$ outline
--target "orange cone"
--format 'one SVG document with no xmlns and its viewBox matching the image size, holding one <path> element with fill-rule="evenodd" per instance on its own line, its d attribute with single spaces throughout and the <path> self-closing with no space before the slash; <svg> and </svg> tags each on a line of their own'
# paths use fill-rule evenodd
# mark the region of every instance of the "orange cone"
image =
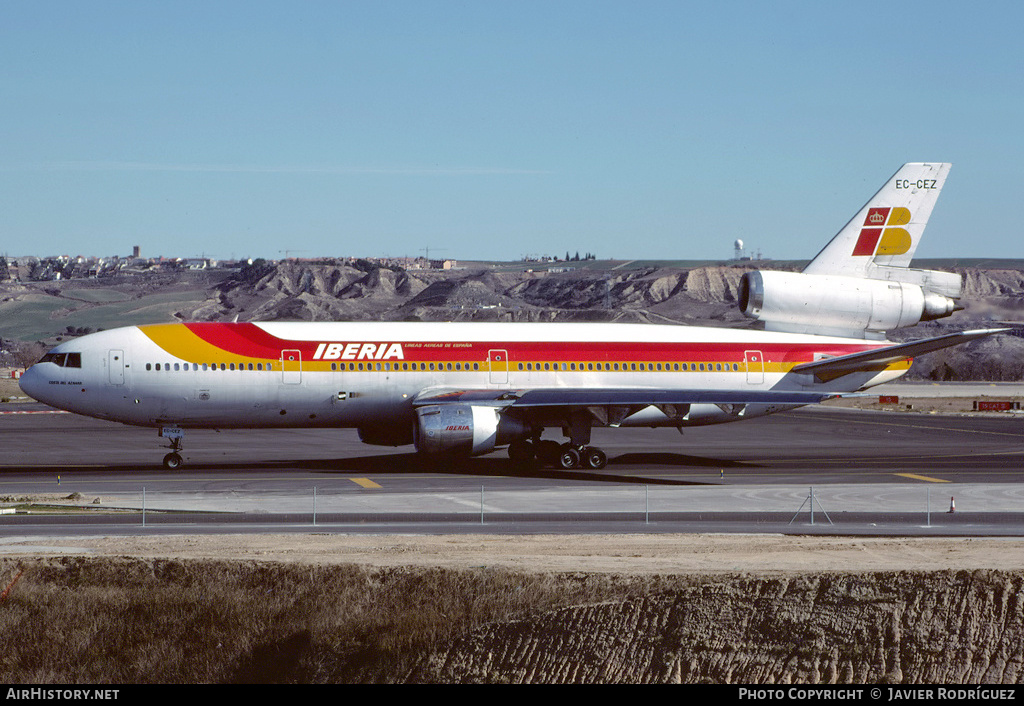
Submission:
<svg viewBox="0 0 1024 706">
<path fill-rule="evenodd" d="M 948 509 L 948 514 L 951 514 L 956 512 L 954 499 L 951 495 L 951 503 L 949 511 Z"/>
</svg>

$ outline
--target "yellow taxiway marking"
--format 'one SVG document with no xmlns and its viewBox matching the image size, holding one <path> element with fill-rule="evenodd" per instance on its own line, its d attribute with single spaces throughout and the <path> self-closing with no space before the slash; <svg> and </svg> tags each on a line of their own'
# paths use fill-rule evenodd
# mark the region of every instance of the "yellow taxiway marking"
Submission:
<svg viewBox="0 0 1024 706">
<path fill-rule="evenodd" d="M 383 487 L 367 478 L 350 478 L 351 481 L 365 488 L 380 488 Z"/>
<path fill-rule="evenodd" d="M 939 479 L 921 475 L 910 473 L 896 473 L 895 475 L 912 479 L 925 481 L 929 482 L 933 482 L 940 483 L 950 482 L 949 480 Z"/>
</svg>

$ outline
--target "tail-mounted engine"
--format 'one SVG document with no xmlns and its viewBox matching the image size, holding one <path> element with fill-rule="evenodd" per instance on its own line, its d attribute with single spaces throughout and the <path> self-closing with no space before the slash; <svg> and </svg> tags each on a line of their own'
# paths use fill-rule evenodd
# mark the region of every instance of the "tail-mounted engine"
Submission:
<svg viewBox="0 0 1024 706">
<path fill-rule="evenodd" d="M 905 281 L 860 278 L 834 275 L 819 275 L 771 271 L 751 271 L 742 276 L 739 291 L 739 306 L 745 315 L 764 322 L 767 330 L 869 337 L 879 336 L 886 331 L 948 316 L 961 308 L 950 295 L 959 296 L 961 276 L 951 273 L 902 269 L 894 275 Z"/>
<path fill-rule="evenodd" d="M 531 430 L 519 421 L 502 415 L 497 407 L 460 404 L 445 405 L 429 405 L 417 409 L 417 417 L 414 429 L 414 439 L 417 450 L 426 453 L 448 453 L 474 455 L 489 453 L 497 446 L 508 444 L 513 440 L 529 436 Z"/>
</svg>

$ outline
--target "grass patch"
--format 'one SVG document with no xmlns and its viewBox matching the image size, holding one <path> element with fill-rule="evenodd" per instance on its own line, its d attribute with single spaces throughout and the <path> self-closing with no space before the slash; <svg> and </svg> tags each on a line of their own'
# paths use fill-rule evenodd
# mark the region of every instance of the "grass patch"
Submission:
<svg viewBox="0 0 1024 706">
<path fill-rule="evenodd" d="M 429 653 L 487 623 L 523 617 L 560 606 L 623 598 L 635 588 L 629 579 L 589 575 L 525 575 L 503 570 L 452 570 L 437 568 L 369 568 L 353 565 L 326 566 L 221 561 L 64 557 L 23 562 L 0 560 L 0 589 L 23 568 L 23 574 L 0 608 L 0 671 L 7 683 L 391 683 L 413 680 Z M 645 593 L 658 578 L 643 582 Z"/>
</svg>

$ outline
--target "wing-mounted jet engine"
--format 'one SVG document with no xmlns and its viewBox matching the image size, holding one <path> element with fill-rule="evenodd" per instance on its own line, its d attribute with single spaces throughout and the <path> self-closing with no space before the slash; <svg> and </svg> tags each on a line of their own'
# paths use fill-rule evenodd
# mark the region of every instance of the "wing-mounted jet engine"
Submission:
<svg viewBox="0 0 1024 706">
<path fill-rule="evenodd" d="M 501 446 L 530 435 L 531 429 L 514 418 L 502 415 L 498 407 L 462 404 L 430 405 L 417 409 L 417 421 L 414 427 L 414 440 L 417 450 L 427 453 L 443 453 L 477 455 L 488 453 Z"/>
</svg>

